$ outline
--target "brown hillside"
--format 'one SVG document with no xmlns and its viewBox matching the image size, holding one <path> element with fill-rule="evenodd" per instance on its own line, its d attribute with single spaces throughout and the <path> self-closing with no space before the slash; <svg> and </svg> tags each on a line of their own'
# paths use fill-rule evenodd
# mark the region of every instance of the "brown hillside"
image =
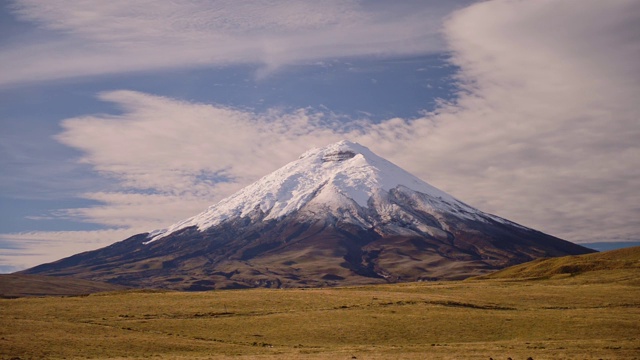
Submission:
<svg viewBox="0 0 640 360">
<path fill-rule="evenodd" d="M 35 275 L 13 274 L 2 274 L 0 277 L 0 298 L 10 298 L 40 296 L 70 296 L 85 295 L 99 292 L 125 290 L 128 287 L 106 283 L 69 278 Z"/>
</svg>

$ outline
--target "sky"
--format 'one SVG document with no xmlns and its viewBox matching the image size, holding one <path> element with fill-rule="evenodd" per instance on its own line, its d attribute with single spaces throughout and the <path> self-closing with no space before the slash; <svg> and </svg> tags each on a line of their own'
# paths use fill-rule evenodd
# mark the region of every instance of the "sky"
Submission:
<svg viewBox="0 0 640 360">
<path fill-rule="evenodd" d="M 640 244 L 640 2 L 636 0 L 493 0 L 487 1 L 383 0 L 275 0 L 235 1 L 229 0 L 141 1 L 0 0 L 0 272 L 12 272 L 111 244 L 136 234 L 163 228 L 191 216 L 289 162 L 307 150 L 344 139 L 358 142 L 436 187 L 477 208 L 570 241 L 602 249 Z"/>
</svg>

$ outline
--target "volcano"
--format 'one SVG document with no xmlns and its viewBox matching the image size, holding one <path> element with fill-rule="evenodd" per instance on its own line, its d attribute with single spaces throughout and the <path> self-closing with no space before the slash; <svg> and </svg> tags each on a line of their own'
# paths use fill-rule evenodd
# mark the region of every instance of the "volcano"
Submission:
<svg viewBox="0 0 640 360">
<path fill-rule="evenodd" d="M 591 250 L 481 211 L 430 185 L 356 143 L 342 141 L 323 148 L 310 150 L 299 158 L 209 208 L 200 214 L 163 229 L 137 235 L 104 248 L 79 254 L 23 271 L 27 274 L 68 276 L 129 286 L 189 290 L 259 287 L 313 287 L 388 283 L 412 281 L 454 280 L 483 274 L 538 258 L 585 254 Z"/>
</svg>

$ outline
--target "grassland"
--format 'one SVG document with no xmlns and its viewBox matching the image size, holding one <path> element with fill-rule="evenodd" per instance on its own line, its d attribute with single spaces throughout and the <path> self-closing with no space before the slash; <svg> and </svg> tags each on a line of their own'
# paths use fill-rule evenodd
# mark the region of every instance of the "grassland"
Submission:
<svg viewBox="0 0 640 360">
<path fill-rule="evenodd" d="M 387 358 L 410 359 L 490 359 L 622 359 L 640 359 L 640 287 L 632 283 L 576 283 L 574 278 L 542 281 L 515 281 L 493 280 L 436 283 L 422 283 L 330 289 L 242 290 L 193 293 L 165 292 L 121 292 L 78 297 L 0 299 L 0 359 L 66 358 L 151 358 L 168 359 L 229 357 L 271 359 L 291 358 L 378 359 Z"/>
<path fill-rule="evenodd" d="M 78 359 L 82 358 L 141 359 L 212 359 L 233 357 L 240 359 L 501 359 L 640 359 L 640 248 L 624 251 L 537 261 L 484 278 L 453 282 L 417 283 L 340 288 L 271 290 L 267 289 L 214 291 L 197 293 L 136 291 L 102 293 L 86 296 L 0 299 L 0 359 Z"/>
</svg>

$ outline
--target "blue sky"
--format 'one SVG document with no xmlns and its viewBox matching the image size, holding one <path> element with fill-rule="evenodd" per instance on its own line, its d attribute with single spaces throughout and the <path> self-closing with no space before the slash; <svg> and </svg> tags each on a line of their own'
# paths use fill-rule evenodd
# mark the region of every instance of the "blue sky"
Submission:
<svg viewBox="0 0 640 360">
<path fill-rule="evenodd" d="M 640 120 L 640 65 L 640 7 L 637 1 L 560 0 L 520 1 L 247 1 L 115 1 L 19 0 L 0 3 L 0 271 L 14 271 L 119 241 L 131 235 L 160 228 L 194 214 L 292 160 L 308 149 L 345 138 L 357 141 L 437 187 L 478 208 L 577 243 L 639 244 L 640 238 Z"/>
</svg>

